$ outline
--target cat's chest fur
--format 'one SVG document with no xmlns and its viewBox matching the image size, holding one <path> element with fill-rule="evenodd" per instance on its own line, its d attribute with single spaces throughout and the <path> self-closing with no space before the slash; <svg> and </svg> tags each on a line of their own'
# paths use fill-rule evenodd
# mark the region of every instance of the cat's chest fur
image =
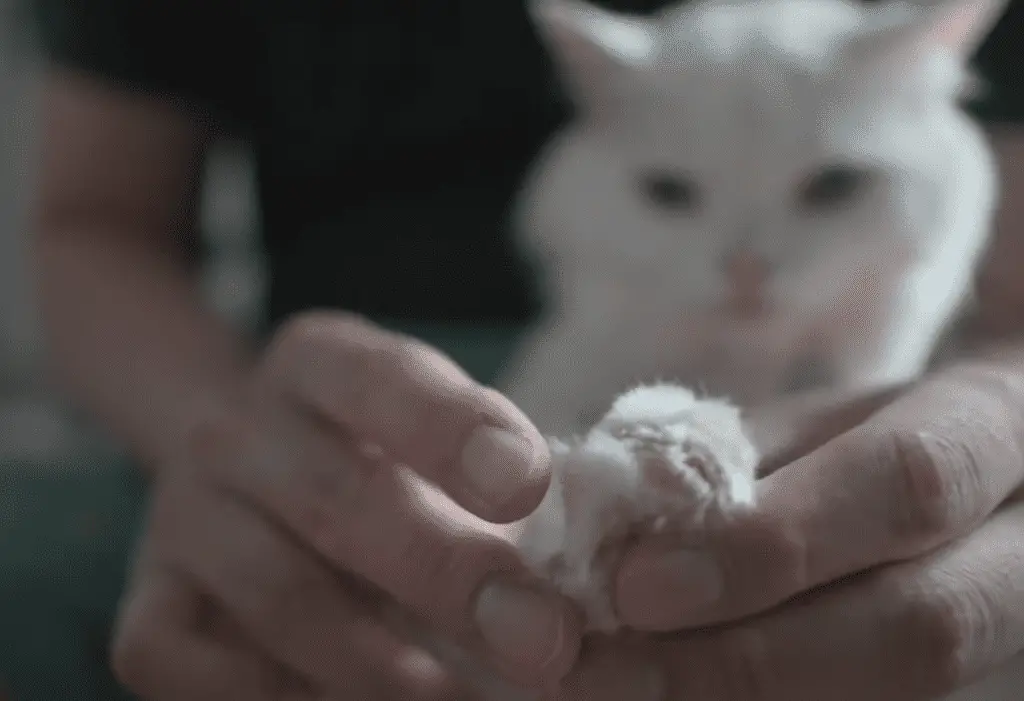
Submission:
<svg viewBox="0 0 1024 701">
<path fill-rule="evenodd" d="M 829 384 L 836 379 L 837 365 L 843 362 L 841 352 L 883 322 L 888 299 L 898 291 L 912 262 L 912 248 L 894 242 L 849 253 L 837 248 L 815 264 L 757 293 L 758 299 L 736 301 L 723 296 L 696 303 L 686 295 L 624 281 L 606 283 L 615 291 L 611 304 L 606 296 L 591 299 L 595 309 L 580 312 L 580 316 L 604 320 L 608 330 L 605 340 L 595 347 L 578 347 L 579 356 L 595 355 L 599 362 L 619 366 L 612 383 L 617 390 L 633 382 L 665 379 L 694 385 L 711 394 L 724 395 L 744 403 L 758 403 L 784 392 Z"/>
</svg>

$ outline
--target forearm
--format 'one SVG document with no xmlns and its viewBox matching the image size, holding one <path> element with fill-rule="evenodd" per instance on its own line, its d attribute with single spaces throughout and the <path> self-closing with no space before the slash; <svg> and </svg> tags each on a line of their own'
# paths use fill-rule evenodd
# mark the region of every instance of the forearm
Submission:
<svg viewBox="0 0 1024 701">
<path fill-rule="evenodd" d="M 40 305 L 52 364 L 65 391 L 115 437 L 141 457 L 148 471 L 169 464 L 196 422 L 230 402 L 242 381 L 251 354 L 245 343 L 224 324 L 204 311 L 197 288 L 184 266 L 138 238 L 90 232 L 44 230 L 37 236 L 36 257 Z"/>
<path fill-rule="evenodd" d="M 1024 261 L 1024 166 L 1024 128 L 1017 126 L 1005 126 L 991 131 L 991 138 L 998 157 L 1001 181 L 1000 205 L 994 221 L 994 239 L 977 276 L 977 302 L 975 312 L 967 325 L 969 340 L 974 346 L 1016 338 L 1024 338 L 1024 277 L 1020 274 Z"/>
</svg>

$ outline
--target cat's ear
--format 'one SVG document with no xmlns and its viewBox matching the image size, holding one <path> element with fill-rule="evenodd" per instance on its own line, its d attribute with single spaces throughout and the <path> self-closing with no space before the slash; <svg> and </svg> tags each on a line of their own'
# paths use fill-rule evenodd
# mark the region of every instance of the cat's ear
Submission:
<svg viewBox="0 0 1024 701">
<path fill-rule="evenodd" d="M 569 88 L 576 91 L 575 99 L 590 102 L 607 97 L 606 90 L 611 82 L 632 72 L 641 71 L 653 60 L 657 43 L 658 26 L 655 20 L 621 14 L 598 8 L 580 0 L 532 0 L 531 13 L 539 32 Z"/>
<path fill-rule="evenodd" d="M 943 49 L 966 61 L 973 55 L 1003 14 L 1009 0 L 919 0 L 909 5 L 882 7 L 881 23 L 854 42 L 853 48 L 860 56 L 877 60 L 903 62 L 929 50 Z"/>
</svg>

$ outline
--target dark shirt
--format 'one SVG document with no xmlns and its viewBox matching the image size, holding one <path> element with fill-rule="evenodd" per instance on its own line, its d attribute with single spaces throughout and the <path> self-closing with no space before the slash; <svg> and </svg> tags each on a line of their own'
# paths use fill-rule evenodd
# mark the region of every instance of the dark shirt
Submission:
<svg viewBox="0 0 1024 701">
<path fill-rule="evenodd" d="M 268 324 L 307 308 L 339 307 L 378 317 L 424 321 L 526 321 L 541 308 L 529 266 L 515 250 L 507 221 L 513 194 L 537 151 L 570 111 L 528 18 L 524 0 L 145 0 L 33 0 L 42 44 L 55 62 L 86 70 L 128 88 L 169 97 L 250 142 L 256 157 L 262 225 L 260 233 L 270 272 Z M 1024 118 L 1024 84 L 1016 44 L 1024 34 L 1024 6 L 1016 1 L 981 51 L 976 63 L 992 88 L 972 109 L 986 121 L 1015 121 Z M 663 0 L 605 0 L 599 5 L 627 11 L 650 11 L 666 4 Z"/>
</svg>

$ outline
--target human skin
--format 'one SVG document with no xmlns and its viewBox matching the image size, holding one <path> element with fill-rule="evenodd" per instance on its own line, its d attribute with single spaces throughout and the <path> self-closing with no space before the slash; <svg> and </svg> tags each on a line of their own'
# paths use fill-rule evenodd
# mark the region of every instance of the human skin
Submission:
<svg viewBox="0 0 1024 701">
<path fill-rule="evenodd" d="M 913 383 L 863 397 L 807 396 L 752 411 L 753 422 L 776 432 L 758 484 L 753 513 L 711 525 L 702 551 L 683 552 L 664 540 L 641 542 L 624 558 L 616 580 L 619 615 L 633 627 L 660 634 L 588 647 L 559 698 L 610 701 L 618 698 L 721 701 L 863 701 L 912 701 L 941 698 L 1003 668 L 1024 650 L 1024 489 L 1024 320 L 1024 234 L 1020 192 L 1024 191 L 1024 138 L 1016 128 L 994 133 L 1004 175 L 1004 201 L 989 261 L 980 273 L 978 311 L 965 327 L 970 351 Z"/>
<path fill-rule="evenodd" d="M 182 238 L 193 230 L 199 166 L 209 135 L 200 122 L 165 104 L 133 99 L 73 74 L 54 73 L 45 85 L 42 176 L 35 228 L 40 297 L 55 365 L 77 401 L 143 458 L 156 488 L 153 513 L 119 622 L 114 658 L 118 674 L 144 698 L 249 699 L 340 697 L 452 699 L 464 691 L 421 651 L 376 625 L 378 600 L 345 576 L 331 595 L 321 560 L 335 558 L 332 570 L 367 570 L 370 558 L 329 539 L 293 548 L 298 511 L 265 518 L 295 493 L 278 494 L 259 442 L 279 432 L 303 435 L 311 387 L 325 382 L 323 373 L 297 374 L 285 359 L 319 347 L 320 353 L 371 349 L 384 335 L 336 345 L 299 323 L 269 357 L 259 353 L 200 308 L 195 281 L 181 263 Z M 723 598 L 702 609 L 710 631 L 587 651 L 564 688 L 578 697 L 601 699 L 614 685 L 589 693 L 587 687 L 613 671 L 621 684 L 642 667 L 659 669 L 673 697 L 800 700 L 843 686 L 884 701 L 898 684 L 920 684 L 912 694 L 954 685 L 1008 657 L 1020 640 L 1020 593 L 1004 583 L 1024 580 L 1008 544 L 1021 535 L 1020 507 L 1005 499 L 1017 479 L 1013 452 L 1020 434 L 1019 355 L 1007 355 L 937 374 L 855 428 L 762 480 L 763 507 L 751 521 L 715 532 L 715 549 L 726 560 L 752 537 L 780 560 L 751 559 L 733 570 L 734 582 L 755 582 L 748 589 L 722 581 Z M 417 530 L 412 502 L 398 503 L 407 473 L 382 470 L 376 493 L 408 517 L 409 530 L 392 532 L 396 554 L 421 552 L 407 544 L 426 533 L 436 538 L 432 561 L 439 572 L 469 573 L 474 587 L 439 585 L 444 605 L 403 588 L 410 571 L 393 568 L 374 583 L 443 627 L 476 640 L 474 601 L 493 565 L 508 557 L 506 546 L 481 520 L 516 518 L 538 503 L 547 475 L 541 455 L 497 505 L 467 500 L 463 512 L 475 515 L 473 538 L 456 540 L 435 522 Z M 619 579 L 620 610 L 640 628 L 669 631 L 694 625 L 693 612 L 675 608 L 696 596 L 649 594 L 666 583 L 659 573 L 627 559 Z M 526 683 L 550 682 L 571 666 L 578 642 L 571 614 L 561 611 L 548 631 L 557 651 L 513 640 L 511 646 L 540 652 L 534 660 L 494 660 L 506 673 Z M 998 248 L 980 290 L 1007 312 L 984 311 L 984 325 L 1017 331 L 1024 298 L 1010 282 L 1024 256 Z M 924 462 L 880 459 L 872 446 L 900 447 L 907 436 L 949 421 L 957 428 Z M 344 461 L 346 473 L 371 471 L 356 443 L 387 442 L 359 432 L 356 442 L 312 430 L 339 451 L 329 460 L 311 460 L 303 466 L 314 485 L 317 465 Z M 454 373 L 446 388 L 466 391 L 532 446 L 539 439 L 520 415 Z M 439 461 L 422 469 L 454 495 L 468 496 L 468 480 Z M 1010 193 L 1024 168 L 1018 136 L 1000 144 Z M 303 553 L 305 579 L 276 580 L 268 563 L 289 558 L 284 552 Z M 429 372 L 393 368 L 397 386 L 421 387 L 445 362 L 431 355 Z M 879 564 L 887 565 L 814 598 L 802 592 L 852 571 Z M 951 624 L 963 620 L 1003 631 L 996 644 L 970 646 L 987 638 Z M 949 571 L 981 576 L 942 577 L 936 598 L 904 596 Z M 883 632 L 873 636 L 840 626 L 851 610 Z M 337 646 L 330 657 L 305 655 L 326 636 Z M 912 518 L 894 518 L 895 495 L 904 495 Z M 294 454 L 316 453 L 318 440 L 298 440 Z M 980 473 L 972 493 L 952 477 Z M 827 538 L 847 538 L 850 547 L 822 549 Z M 237 480 L 242 464 L 264 480 Z M 793 490 L 809 501 L 801 509 L 786 500 Z M 759 614 L 742 625 L 724 625 L 746 612 Z M 996 426 L 1011 440 L 982 440 Z M 844 508 L 862 499 L 879 512 Z M 351 439 L 350 415 L 335 431 Z M 983 603 L 964 614 L 949 604 Z M 949 502 L 963 507 L 939 513 L 934 505 Z M 951 390 L 969 399 L 950 404 Z M 908 668 L 920 675 L 896 678 Z M 796 594 L 799 604 L 779 605 Z"/>
<path fill-rule="evenodd" d="M 497 526 L 530 513 L 546 491 L 550 470 L 546 444 L 528 420 L 507 399 L 475 382 L 437 350 L 343 313 L 309 313 L 285 322 L 264 349 L 248 342 L 202 307 L 195 273 L 185 265 L 185 243 L 194 234 L 202 160 L 213 131 L 201 119 L 169 102 L 132 95 L 79 74 L 52 69 L 43 84 L 42 161 L 33 232 L 39 297 L 53 365 L 64 387 L 80 406 L 140 457 L 151 481 L 152 501 L 131 580 L 121 605 L 111 656 L 119 679 L 141 698 L 268 701 L 286 698 L 461 699 L 469 695 L 453 677 L 391 624 L 387 612 L 397 606 L 476 651 L 509 679 L 526 686 L 554 684 L 571 667 L 579 645 L 577 616 L 567 602 L 536 587 Z"/>
</svg>

